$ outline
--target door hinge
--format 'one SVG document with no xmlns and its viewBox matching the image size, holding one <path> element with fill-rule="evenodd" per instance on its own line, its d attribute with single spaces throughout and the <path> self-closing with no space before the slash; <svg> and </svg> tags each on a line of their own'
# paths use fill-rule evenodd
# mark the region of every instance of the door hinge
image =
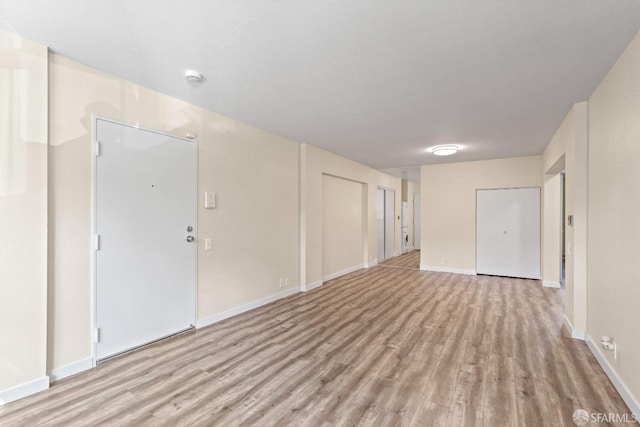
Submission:
<svg viewBox="0 0 640 427">
<path fill-rule="evenodd" d="M 100 143 L 101 142 L 97 141 L 95 143 L 95 157 L 100 156 L 101 152 L 101 148 Z"/>
<path fill-rule="evenodd" d="M 95 235 L 95 250 L 100 250 L 100 235 Z"/>
<path fill-rule="evenodd" d="M 94 335 L 94 341 L 95 343 L 99 343 L 100 341 L 100 328 L 95 328 Z"/>
</svg>

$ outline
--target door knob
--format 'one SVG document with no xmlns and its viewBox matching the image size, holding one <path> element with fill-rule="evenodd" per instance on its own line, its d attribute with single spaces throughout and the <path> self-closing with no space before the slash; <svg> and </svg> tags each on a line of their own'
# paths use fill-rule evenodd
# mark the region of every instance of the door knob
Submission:
<svg viewBox="0 0 640 427">
<path fill-rule="evenodd" d="M 188 242 L 192 242 L 196 239 L 192 236 L 187 236 L 186 241 Z"/>
</svg>

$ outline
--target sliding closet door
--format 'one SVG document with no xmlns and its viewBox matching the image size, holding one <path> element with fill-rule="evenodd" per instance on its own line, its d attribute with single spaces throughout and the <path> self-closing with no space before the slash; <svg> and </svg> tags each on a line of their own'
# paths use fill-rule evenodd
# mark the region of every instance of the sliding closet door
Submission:
<svg viewBox="0 0 640 427">
<path fill-rule="evenodd" d="M 377 216 L 377 257 L 378 261 L 382 261 L 391 258 L 395 256 L 395 193 L 393 189 L 377 188 L 377 208 L 376 212 Z"/>
<path fill-rule="evenodd" d="M 385 258 L 385 193 L 385 189 L 377 188 L 377 207 L 376 211 L 377 219 L 377 260 L 382 262 Z"/>
<path fill-rule="evenodd" d="M 395 194 L 394 190 L 386 189 L 385 192 L 385 260 L 395 256 Z"/>
<path fill-rule="evenodd" d="M 518 188 L 513 189 L 477 190 L 477 273 L 493 275 L 536 279 L 540 279 L 540 188 Z"/>
</svg>

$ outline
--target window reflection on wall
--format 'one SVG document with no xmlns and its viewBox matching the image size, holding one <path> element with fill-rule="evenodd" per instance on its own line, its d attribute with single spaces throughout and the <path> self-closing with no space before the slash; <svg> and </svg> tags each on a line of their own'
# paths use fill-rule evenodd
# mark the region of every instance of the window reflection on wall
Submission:
<svg viewBox="0 0 640 427">
<path fill-rule="evenodd" d="M 46 144 L 47 140 L 47 92 L 46 71 L 46 58 L 40 53 L 29 52 L 29 47 L 24 45 L 19 37 L 4 36 L 0 45 L 0 196 L 24 193 L 28 191 L 29 168 L 35 166 L 29 164 L 29 143 Z"/>
</svg>

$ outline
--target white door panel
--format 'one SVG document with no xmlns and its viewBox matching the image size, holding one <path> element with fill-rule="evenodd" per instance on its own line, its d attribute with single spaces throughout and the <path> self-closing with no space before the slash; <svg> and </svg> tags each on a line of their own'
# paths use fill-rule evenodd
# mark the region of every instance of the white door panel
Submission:
<svg viewBox="0 0 640 427">
<path fill-rule="evenodd" d="M 518 188 L 515 189 L 477 190 L 477 273 L 504 276 L 540 279 L 540 188 Z"/>
<path fill-rule="evenodd" d="M 96 160 L 96 232 L 100 237 L 100 247 L 96 254 L 96 325 L 101 333 L 97 348 L 97 358 L 102 359 L 189 328 L 195 323 L 196 242 L 187 242 L 187 236 L 196 236 L 196 143 L 190 141 L 97 118 L 95 135 L 100 145 L 100 154 Z M 188 226 L 194 227 L 191 232 L 186 231 Z"/>
<path fill-rule="evenodd" d="M 378 240 L 377 251 L 378 261 L 382 261 L 391 258 L 395 256 L 395 194 L 394 190 L 383 188 L 377 188 L 377 228 Z"/>
<path fill-rule="evenodd" d="M 395 191 L 386 188 L 385 193 L 385 260 L 395 256 Z"/>
<path fill-rule="evenodd" d="M 377 218 L 377 258 L 381 263 L 385 258 L 385 236 L 384 232 L 385 228 L 385 205 L 384 201 L 385 197 L 385 190 L 378 188 L 377 191 L 377 208 L 376 212 Z"/>
</svg>

